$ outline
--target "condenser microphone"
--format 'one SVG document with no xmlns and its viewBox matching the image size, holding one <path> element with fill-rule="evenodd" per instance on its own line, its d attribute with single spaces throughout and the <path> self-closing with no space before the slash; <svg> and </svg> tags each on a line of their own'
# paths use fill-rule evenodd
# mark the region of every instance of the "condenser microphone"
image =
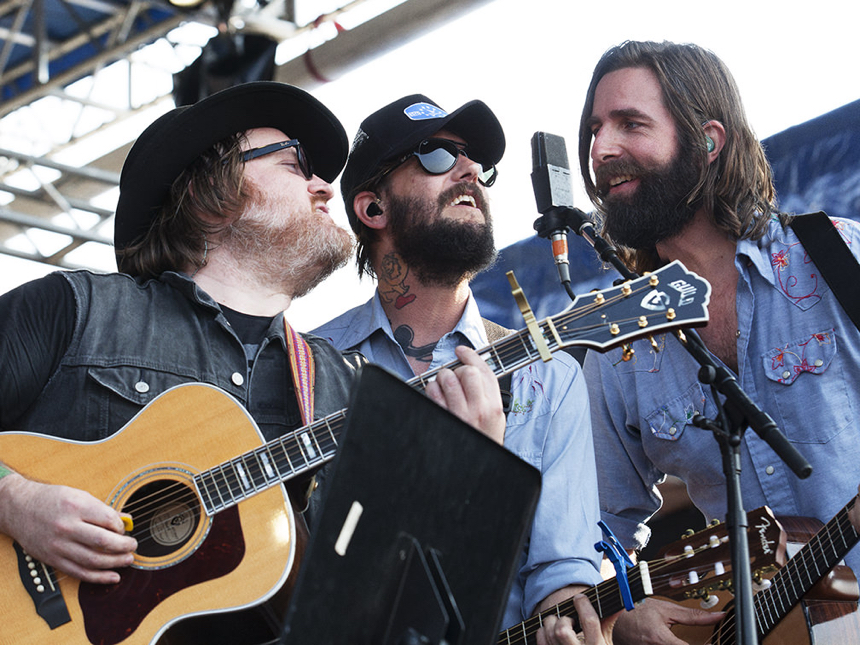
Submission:
<svg viewBox="0 0 860 645">
<path fill-rule="evenodd" d="M 540 236 L 551 238 L 553 256 L 562 284 L 569 283 L 570 279 L 567 236 L 568 228 L 565 216 L 566 211 L 573 208 L 573 200 L 568 159 L 565 142 L 562 137 L 544 132 L 536 132 L 531 139 L 533 170 L 531 176 L 537 209 L 543 216 L 534 224 Z"/>
</svg>

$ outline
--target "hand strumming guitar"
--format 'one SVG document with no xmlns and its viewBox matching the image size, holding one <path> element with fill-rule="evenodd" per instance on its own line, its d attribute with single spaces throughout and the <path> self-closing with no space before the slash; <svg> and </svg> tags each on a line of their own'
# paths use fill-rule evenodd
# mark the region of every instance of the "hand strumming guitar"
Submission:
<svg viewBox="0 0 860 645">
<path fill-rule="evenodd" d="M 137 544 L 136 540 L 125 535 L 125 529 L 121 514 L 88 493 L 74 488 L 46 484 L 33 481 L 13 472 L 0 479 L 0 531 L 14 539 L 33 557 L 85 582 L 108 584 L 119 582 L 120 577 L 115 569 L 131 565 Z"/>
</svg>

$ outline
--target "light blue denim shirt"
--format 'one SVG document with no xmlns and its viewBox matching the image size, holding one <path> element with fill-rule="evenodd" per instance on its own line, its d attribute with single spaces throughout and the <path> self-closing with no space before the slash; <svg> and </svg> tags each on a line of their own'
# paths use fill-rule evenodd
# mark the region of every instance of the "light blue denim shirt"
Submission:
<svg viewBox="0 0 860 645">
<path fill-rule="evenodd" d="M 775 219 L 762 240 L 738 242 L 735 264 L 739 274 L 737 293 L 739 386 L 773 419 L 779 428 L 812 465 L 813 475 L 800 481 L 753 430 L 746 430 L 742 451 L 741 488 L 746 511 L 767 505 L 779 516 L 808 516 L 827 522 L 856 494 L 860 477 L 860 430 L 856 418 L 860 408 L 860 335 L 790 229 L 784 231 Z M 709 519 L 726 519 L 726 490 L 719 448 L 712 434 L 688 423 L 697 412 L 714 419 L 716 409 L 709 389 L 703 389 L 697 378 L 698 365 L 673 336 L 657 337 L 661 351 L 654 353 L 647 342 L 635 342 L 635 358 L 625 364 L 618 350 L 602 354 L 590 351 L 584 367 L 589 388 L 599 476 L 602 516 L 626 547 L 642 547 L 651 533 L 644 523 L 662 503 L 655 485 L 668 473 L 684 479 L 692 501 Z M 860 224 L 846 220 L 834 220 L 855 257 L 860 253 Z M 860 553 L 857 549 L 845 560 L 860 573 Z"/>
<path fill-rule="evenodd" d="M 569 584 L 593 585 L 600 581 L 598 556 L 593 546 L 601 537 L 597 524 L 599 515 L 587 393 L 578 363 L 565 352 L 557 352 L 549 363 L 533 363 L 514 372 L 512 383 L 512 408 L 508 416 L 504 446 L 539 470 L 542 476 L 542 489 L 527 545 L 505 609 L 502 628 L 507 628 L 529 618 L 538 603 L 551 593 Z M 415 376 L 400 346 L 394 339 L 391 327 L 376 293 L 368 302 L 345 313 L 312 332 L 329 340 L 338 348 L 356 348 L 371 362 L 379 364 L 407 379 Z M 453 349 L 461 343 L 478 349 L 489 344 L 477 305 L 471 294 L 464 313 L 454 330 L 439 339 L 429 370 L 457 359 Z"/>
</svg>

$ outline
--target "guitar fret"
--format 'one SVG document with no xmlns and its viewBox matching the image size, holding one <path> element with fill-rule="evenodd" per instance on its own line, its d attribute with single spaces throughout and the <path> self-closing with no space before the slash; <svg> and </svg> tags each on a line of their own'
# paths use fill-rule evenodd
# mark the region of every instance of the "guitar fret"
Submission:
<svg viewBox="0 0 860 645">
<path fill-rule="evenodd" d="M 217 511 L 227 507 L 222 492 L 224 487 L 218 480 L 219 474 L 222 480 L 226 485 L 227 479 L 222 465 L 212 470 L 212 481 L 215 493 L 217 493 L 217 499 L 214 507 Z"/>
<path fill-rule="evenodd" d="M 263 471 L 266 475 L 267 483 L 275 480 L 279 480 L 279 475 L 274 457 L 268 446 L 264 446 L 259 452 L 258 455 L 263 467 Z"/>
<path fill-rule="evenodd" d="M 205 510 L 207 515 L 210 516 L 215 513 L 215 504 L 208 484 L 211 478 L 205 472 L 193 477 L 198 491 L 198 495 L 203 501 Z"/>
<path fill-rule="evenodd" d="M 278 443 L 284 458 L 286 461 L 287 467 L 290 473 L 295 473 L 296 470 L 290 458 L 289 451 L 286 444 L 290 437 L 283 437 Z"/>
<path fill-rule="evenodd" d="M 223 500 L 225 492 L 230 498 L 225 503 L 225 507 L 235 504 L 237 497 L 244 498 L 241 477 L 237 468 L 237 463 L 242 463 L 242 457 L 240 456 L 228 462 L 230 469 L 222 468 L 220 470 L 223 477 L 223 485 L 219 487 L 219 493 Z"/>
<path fill-rule="evenodd" d="M 251 452 L 249 456 L 244 460 L 250 474 L 253 490 L 256 492 L 265 488 L 267 483 L 263 469 L 263 465 L 259 458 L 259 454 L 256 450 Z"/>
<path fill-rule="evenodd" d="M 243 462 L 241 458 L 237 458 L 231 461 L 232 468 L 236 475 L 235 483 L 238 483 L 238 490 L 241 491 L 251 488 L 251 483 Z M 231 493 L 231 497 L 235 498 L 235 495 Z M 228 486 L 230 486 L 230 482 L 228 482 Z"/>
<path fill-rule="evenodd" d="M 602 603 L 602 598 L 600 592 L 600 584 L 594 587 L 593 599 L 590 595 L 589 600 L 596 605 L 595 609 L 600 617 L 604 616 L 603 608 Z"/>
</svg>

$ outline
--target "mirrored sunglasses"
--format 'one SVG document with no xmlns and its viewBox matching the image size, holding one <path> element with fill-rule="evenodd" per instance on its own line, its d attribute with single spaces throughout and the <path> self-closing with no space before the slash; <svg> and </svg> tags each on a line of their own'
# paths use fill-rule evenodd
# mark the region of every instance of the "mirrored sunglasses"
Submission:
<svg viewBox="0 0 860 645">
<path fill-rule="evenodd" d="M 401 164 L 413 156 L 417 157 L 422 168 L 430 174 L 436 175 L 443 174 L 451 170 L 456 164 L 460 154 L 481 164 L 482 171 L 477 178 L 482 185 L 489 187 L 494 183 L 498 175 L 498 171 L 494 165 L 486 165 L 470 156 L 467 151 L 468 147 L 447 139 L 437 138 L 431 138 L 423 141 L 410 153 L 402 158 L 397 165 Z"/>
</svg>

